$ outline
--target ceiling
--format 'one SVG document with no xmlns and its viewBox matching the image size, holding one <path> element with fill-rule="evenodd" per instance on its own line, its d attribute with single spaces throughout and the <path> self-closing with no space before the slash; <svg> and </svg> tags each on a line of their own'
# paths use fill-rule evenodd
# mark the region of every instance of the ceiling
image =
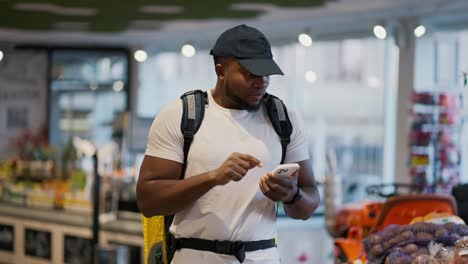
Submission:
<svg viewBox="0 0 468 264">
<path fill-rule="evenodd" d="M 248 19 L 256 17 L 265 11 L 254 7 L 241 5 L 247 1 L 237 0 L 206 0 L 202 1 L 186 0 L 135 0 L 131 1 L 117 0 L 69 0 L 65 1 L 51 0 L 34 1 L 22 0 L 2 0 L 0 4 L 0 28 L 39 31 L 48 30 L 70 30 L 109 33 L 121 32 L 127 30 L 155 30 L 165 22 L 183 19 L 203 20 L 216 19 Z M 314 7 L 324 4 L 325 0 L 256 0 L 256 4 L 268 4 L 280 7 Z"/>
<path fill-rule="evenodd" d="M 179 49 L 181 44 L 191 42 L 202 48 L 210 47 L 218 35 L 227 28 L 243 23 L 259 28 L 274 43 L 296 40 L 298 33 L 307 31 L 316 39 L 331 39 L 335 38 L 368 36 L 372 35 L 372 26 L 376 23 L 387 23 L 398 21 L 402 18 L 407 18 L 419 23 L 425 23 L 429 31 L 444 28 L 468 27 L 468 0 L 258 0 L 254 1 L 214 0 L 195 1 L 191 0 L 135 0 L 131 1 L 117 0 L 69 0 L 65 1 L 51 0 L 35 1 L 29 0 L 0 0 L 0 49 L 5 43 L 51 45 L 93 45 L 146 47 L 151 46 L 160 49 Z"/>
</svg>

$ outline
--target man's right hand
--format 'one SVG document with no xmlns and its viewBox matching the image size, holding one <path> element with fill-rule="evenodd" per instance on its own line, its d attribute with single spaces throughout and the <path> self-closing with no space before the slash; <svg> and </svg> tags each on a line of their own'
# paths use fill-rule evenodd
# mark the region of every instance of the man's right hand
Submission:
<svg viewBox="0 0 468 264">
<path fill-rule="evenodd" d="M 225 160 L 221 166 L 211 172 L 213 177 L 215 178 L 216 185 L 224 185 L 231 181 L 240 181 L 247 173 L 251 169 L 255 167 L 262 167 L 263 165 L 260 161 L 251 155 L 247 154 L 238 153 L 234 152 Z"/>
</svg>

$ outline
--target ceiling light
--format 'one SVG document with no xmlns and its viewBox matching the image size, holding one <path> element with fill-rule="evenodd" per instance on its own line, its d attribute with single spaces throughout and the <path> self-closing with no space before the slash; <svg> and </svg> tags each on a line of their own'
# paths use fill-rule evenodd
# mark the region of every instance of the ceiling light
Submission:
<svg viewBox="0 0 468 264">
<path fill-rule="evenodd" d="M 425 26 L 421 25 L 420 25 L 414 29 L 414 34 L 417 38 L 421 37 L 426 33 L 426 29 Z"/>
<path fill-rule="evenodd" d="M 307 82 L 312 83 L 316 82 L 317 80 L 317 76 L 316 72 L 312 71 L 307 71 L 305 74 L 305 78 Z"/>
<path fill-rule="evenodd" d="M 2 61 L 4 55 L 2 51 L 0 51 L 0 61 Z"/>
<path fill-rule="evenodd" d="M 147 53 L 143 50 L 137 50 L 136 52 L 135 50 L 134 56 L 135 60 L 139 62 L 144 62 L 147 58 L 148 57 Z"/>
<path fill-rule="evenodd" d="M 308 34 L 304 33 L 303 33 L 298 36 L 298 40 L 300 44 L 306 47 L 308 47 L 312 45 L 312 39 Z"/>
<path fill-rule="evenodd" d="M 386 30 L 383 26 L 379 25 L 375 25 L 373 29 L 373 32 L 375 36 L 379 39 L 385 39 L 387 35 L 387 31 Z"/>
<path fill-rule="evenodd" d="M 194 56 L 196 52 L 196 49 L 190 44 L 186 44 L 184 45 L 183 45 L 181 49 L 181 53 L 186 57 L 190 57 L 189 58 Z"/>
<path fill-rule="evenodd" d="M 124 83 L 123 82 L 119 80 L 119 81 L 114 82 L 113 87 L 113 88 L 115 92 L 119 92 L 123 89 L 124 85 Z"/>
</svg>

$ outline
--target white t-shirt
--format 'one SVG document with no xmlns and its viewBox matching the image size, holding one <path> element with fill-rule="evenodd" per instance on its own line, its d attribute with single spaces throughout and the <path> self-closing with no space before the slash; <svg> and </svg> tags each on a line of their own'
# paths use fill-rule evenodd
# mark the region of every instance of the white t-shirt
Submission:
<svg viewBox="0 0 468 264">
<path fill-rule="evenodd" d="M 264 166 L 249 170 L 240 182 L 231 182 L 223 186 L 216 186 L 201 197 L 190 207 L 176 214 L 170 230 L 176 237 L 210 239 L 208 240 L 250 241 L 276 238 L 276 226 L 275 203 L 263 195 L 259 187 L 260 177 L 275 168 L 280 163 L 282 150 L 280 141 L 263 106 L 257 111 L 236 110 L 223 108 L 214 101 L 210 91 L 208 91 L 208 103 L 202 124 L 195 136 L 189 152 L 185 178 L 217 169 L 231 153 L 236 152 L 249 154 L 260 160 Z M 178 100 L 164 108 L 154 120 L 149 134 L 146 155 L 167 159 L 183 163 L 183 135 L 181 131 L 182 100 Z M 309 158 L 307 142 L 302 122 L 293 111 L 287 110 L 293 126 L 293 130 L 284 163 L 301 161 Z M 238 263 L 234 256 L 225 255 L 188 249 L 181 249 L 176 252 L 172 263 L 179 264 L 192 263 Z M 279 257 L 276 248 L 247 252 L 244 263 L 279 263 Z"/>
</svg>

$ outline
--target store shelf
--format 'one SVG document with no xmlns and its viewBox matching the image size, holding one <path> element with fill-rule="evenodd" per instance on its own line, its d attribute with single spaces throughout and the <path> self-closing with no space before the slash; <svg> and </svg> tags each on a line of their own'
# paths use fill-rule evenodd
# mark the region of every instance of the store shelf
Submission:
<svg viewBox="0 0 468 264">
<path fill-rule="evenodd" d="M 448 85 L 443 85 L 431 87 L 427 87 L 422 89 L 415 89 L 416 92 L 421 93 L 430 93 L 434 94 L 449 93 L 460 93 L 466 91 L 467 91 L 467 89 L 461 85 L 454 84 L 450 84 Z M 442 88 L 445 87 L 447 88 Z"/>
<path fill-rule="evenodd" d="M 460 130 L 460 124 L 456 123 L 458 124 L 449 125 L 441 124 L 425 124 L 419 127 L 419 130 L 423 132 L 437 132 L 441 130 L 446 130 L 455 131 Z"/>
<path fill-rule="evenodd" d="M 411 142 L 416 144 L 424 142 L 428 144 L 427 146 L 409 145 L 410 149 L 411 169 L 410 173 L 412 181 L 420 186 L 433 192 L 447 192 L 447 185 L 453 184 L 453 179 L 459 178 L 459 164 L 451 163 L 450 157 L 445 155 L 451 154 L 458 143 L 460 139 L 461 126 L 463 121 L 461 117 L 462 97 L 460 91 L 454 90 L 437 89 L 433 91 L 423 91 L 419 90 L 413 93 L 411 111 L 413 115 L 413 121 L 410 134 Z M 427 164 L 422 164 L 426 162 L 424 158 L 427 158 Z"/>
<path fill-rule="evenodd" d="M 93 248 L 94 248 L 91 215 L 71 213 L 59 210 L 30 208 L 0 203 L 0 225 L 10 238 L 3 241 L 4 245 L 0 252 L 0 263 L 34 263 L 38 264 L 91 263 Z M 135 221 L 135 218 L 130 220 L 126 219 L 122 220 L 118 219 L 102 222 L 99 234 L 99 247 L 110 247 L 114 245 L 122 246 L 132 252 L 132 261 L 123 263 L 143 263 L 143 248 L 144 244 L 142 234 L 141 221 Z"/>
<path fill-rule="evenodd" d="M 447 113 L 453 111 L 453 109 L 443 106 L 436 105 L 422 104 L 414 104 L 412 108 L 412 111 L 416 113 L 427 114 L 433 114 L 436 109 L 438 112 L 439 113 Z"/>
<path fill-rule="evenodd" d="M 26 219 L 34 221 L 47 222 L 47 223 L 79 227 L 91 228 L 92 224 L 92 219 L 91 215 L 82 214 L 69 212 L 61 210 L 30 208 L 22 207 L 10 204 L 0 203 L 0 215 L 12 217 L 20 219 Z M 112 221 L 107 221 L 101 224 L 101 229 L 104 231 L 116 232 L 133 235 L 142 235 L 141 221 L 130 220 L 126 219 L 117 219 Z"/>
<path fill-rule="evenodd" d="M 411 146 L 411 153 L 414 154 L 427 154 L 431 152 L 432 151 L 432 147 L 428 146 Z"/>
</svg>

